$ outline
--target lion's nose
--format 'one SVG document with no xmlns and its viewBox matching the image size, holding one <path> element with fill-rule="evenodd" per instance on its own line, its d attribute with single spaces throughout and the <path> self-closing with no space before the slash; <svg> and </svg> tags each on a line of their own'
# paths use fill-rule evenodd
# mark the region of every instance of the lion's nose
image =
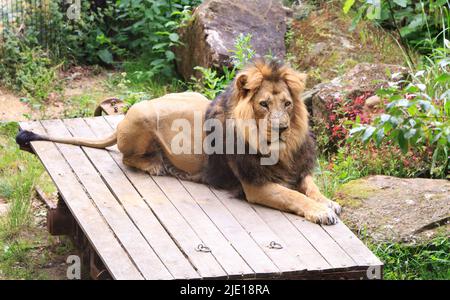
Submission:
<svg viewBox="0 0 450 300">
<path fill-rule="evenodd" d="M 282 133 L 289 128 L 287 127 L 289 126 L 285 125 L 283 126 L 279 126 L 279 128 L 278 129 L 280 133 Z"/>
</svg>

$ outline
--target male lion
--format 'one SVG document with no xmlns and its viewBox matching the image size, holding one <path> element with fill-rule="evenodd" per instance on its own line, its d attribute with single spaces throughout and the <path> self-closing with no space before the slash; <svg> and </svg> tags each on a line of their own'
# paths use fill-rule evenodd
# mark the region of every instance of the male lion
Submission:
<svg viewBox="0 0 450 300">
<path fill-rule="evenodd" d="M 309 131 L 308 114 L 305 105 L 300 98 L 305 86 L 306 75 L 296 72 L 289 67 L 273 61 L 268 63 L 262 60 L 257 60 L 239 73 L 224 93 L 211 102 L 200 94 L 188 92 L 168 95 L 154 100 L 141 102 L 132 106 L 118 126 L 116 132 L 107 138 L 99 140 L 80 138 L 61 138 L 39 135 L 26 131 L 21 131 L 17 137 L 17 142 L 24 147 L 31 141 L 43 140 L 99 148 L 104 148 L 116 144 L 123 155 L 123 164 L 143 170 L 153 175 L 163 175 L 167 174 L 190 180 L 206 183 L 216 187 L 229 189 L 237 192 L 249 201 L 303 216 L 310 221 L 323 224 L 336 224 L 341 209 L 339 205 L 323 196 L 313 181 L 312 174 L 315 162 L 315 142 Z M 195 148 L 196 140 L 204 141 L 210 133 L 219 130 L 221 134 L 209 146 Z M 261 159 L 278 152 L 277 160 L 270 164 L 263 164 Z M 239 140 L 244 142 L 245 152 L 236 152 Z M 232 153 L 223 150 L 232 136 Z M 255 127 L 243 126 L 241 121 L 255 121 Z M 215 125 L 203 130 L 203 126 L 211 120 L 216 120 Z M 192 151 L 175 151 L 173 146 L 186 147 Z M 235 120 L 234 127 L 226 127 L 227 120 Z M 251 138 L 256 134 L 264 138 L 256 142 Z M 262 152 L 264 141 L 268 152 Z M 190 125 L 194 130 L 186 129 L 183 125 Z M 220 150 L 211 154 L 210 149 Z M 196 130 L 200 126 L 202 131 Z M 194 147 L 187 145 L 193 143 Z"/>
</svg>

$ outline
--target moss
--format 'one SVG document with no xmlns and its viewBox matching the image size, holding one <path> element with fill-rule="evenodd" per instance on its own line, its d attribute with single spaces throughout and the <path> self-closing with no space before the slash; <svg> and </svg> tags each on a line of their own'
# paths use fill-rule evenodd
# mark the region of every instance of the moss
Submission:
<svg viewBox="0 0 450 300">
<path fill-rule="evenodd" d="M 343 206 L 352 207 L 356 208 L 362 206 L 362 200 L 366 199 L 376 193 L 377 188 L 372 186 L 364 179 L 357 179 L 359 180 L 354 180 L 340 186 L 338 190 L 336 191 L 335 196 L 336 201 Z"/>
</svg>

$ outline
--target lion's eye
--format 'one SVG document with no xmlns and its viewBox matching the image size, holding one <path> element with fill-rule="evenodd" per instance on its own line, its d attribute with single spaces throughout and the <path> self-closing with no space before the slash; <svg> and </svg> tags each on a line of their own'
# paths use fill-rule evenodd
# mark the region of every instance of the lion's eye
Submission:
<svg viewBox="0 0 450 300">
<path fill-rule="evenodd" d="M 292 103 L 291 101 L 286 101 L 285 103 L 285 107 L 288 107 L 293 104 Z"/>
<path fill-rule="evenodd" d="M 262 107 L 267 108 L 268 108 L 268 102 L 266 101 L 262 101 L 259 103 Z"/>
</svg>

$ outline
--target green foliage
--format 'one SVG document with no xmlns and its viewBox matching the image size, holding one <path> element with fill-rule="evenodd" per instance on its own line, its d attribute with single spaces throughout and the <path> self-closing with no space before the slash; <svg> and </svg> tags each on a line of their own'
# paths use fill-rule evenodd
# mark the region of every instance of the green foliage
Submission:
<svg viewBox="0 0 450 300">
<path fill-rule="evenodd" d="M 236 74 L 236 68 L 230 69 L 226 67 L 223 67 L 223 75 L 219 75 L 218 71 L 210 68 L 206 68 L 198 66 L 193 69 L 200 71 L 201 75 L 201 79 L 200 80 L 194 77 L 193 76 L 192 81 L 193 89 L 203 94 L 209 99 L 213 99 L 222 92 L 223 92 L 230 82 L 232 81 Z"/>
<path fill-rule="evenodd" d="M 0 47 L 0 83 L 7 87 L 19 92 L 35 100 L 42 101 L 48 97 L 49 93 L 59 88 L 59 84 L 56 73 L 56 67 L 54 67 L 49 57 L 48 53 L 38 46 L 32 46 L 30 42 L 22 37 L 6 29 L 3 42 Z"/>
<path fill-rule="evenodd" d="M 414 279 L 425 280 L 445 280 L 450 278 L 450 238 L 443 236 L 434 238 L 431 242 L 417 245 L 408 245 L 393 243 L 380 243 L 368 242 L 369 247 L 384 263 L 384 278 L 391 280 L 410 280 Z"/>
<path fill-rule="evenodd" d="M 384 26 L 397 29 L 400 35 L 412 46 L 416 49 L 424 53 L 428 53 L 439 45 L 442 45 L 442 41 L 447 37 L 450 26 L 450 3 L 446 0 L 396 0 L 392 1 L 386 0 L 375 1 L 369 0 L 345 0 L 343 7 L 343 12 L 348 13 L 353 6 L 356 11 L 353 21 L 353 29 L 359 21 L 364 18 L 375 21 Z"/>
<path fill-rule="evenodd" d="M 77 96 L 70 99 L 69 99 L 66 103 L 69 108 L 65 109 L 64 113 L 64 117 L 67 118 L 72 118 L 89 117 L 91 116 L 96 104 L 96 101 L 89 95 L 80 95 L 82 96 Z"/>
<path fill-rule="evenodd" d="M 8 235 L 13 235 L 19 233 L 21 229 L 30 224 L 30 219 L 31 199 L 33 194 L 34 188 L 37 183 L 47 186 L 48 182 L 41 176 L 45 171 L 37 158 L 25 152 L 18 149 L 14 139 L 18 129 L 17 123 L 0 123 L 0 197 L 6 200 L 11 206 L 5 219 L 0 219 L 0 227 L 3 233 L 7 232 Z"/>
<path fill-rule="evenodd" d="M 404 88 L 392 87 L 378 91 L 379 96 L 388 100 L 385 109 L 385 113 L 376 118 L 371 125 L 362 125 L 357 122 L 350 132 L 353 138 L 359 138 L 364 142 L 374 141 L 378 145 L 387 140 L 397 144 L 404 154 L 411 148 L 419 151 L 431 153 L 431 157 L 425 157 L 428 167 L 428 171 L 431 176 L 443 178 L 449 175 L 449 171 L 450 123 L 450 61 L 449 57 L 450 49 L 442 48 L 433 51 L 433 58 L 424 65 L 423 70 L 415 73 Z"/>
<path fill-rule="evenodd" d="M 255 51 L 251 48 L 251 34 L 243 35 L 242 33 L 235 39 L 234 49 L 230 50 L 232 56 L 233 68 L 223 67 L 221 73 L 217 70 L 198 66 L 193 69 L 199 71 L 202 75 L 200 79 L 193 77 L 191 79 L 191 88 L 196 91 L 205 95 L 209 99 L 214 99 L 219 94 L 224 91 L 234 78 L 237 72 L 243 68 L 244 68 L 255 55 Z"/>
</svg>

